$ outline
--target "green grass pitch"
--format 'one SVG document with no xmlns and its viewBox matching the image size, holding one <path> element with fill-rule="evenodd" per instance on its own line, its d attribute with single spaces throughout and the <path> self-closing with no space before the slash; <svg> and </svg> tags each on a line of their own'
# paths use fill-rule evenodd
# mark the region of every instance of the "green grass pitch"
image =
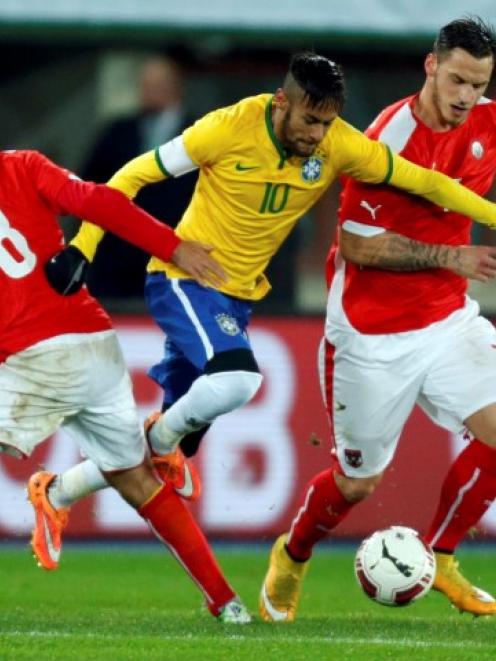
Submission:
<svg viewBox="0 0 496 661">
<path fill-rule="evenodd" d="M 82 547 L 67 544 L 58 572 L 44 572 L 36 567 L 26 548 L 8 546 L 0 552 L 0 660 L 5 661 L 42 660 L 141 661 L 169 659 L 186 660 L 272 660 L 411 659 L 479 661 L 496 658 L 496 618 L 476 618 L 456 612 L 441 595 L 433 592 L 421 601 L 406 608 L 387 608 L 372 603 L 360 591 L 353 576 L 351 548 L 324 547 L 315 554 L 306 583 L 297 621 L 293 624 L 266 624 L 258 619 L 251 625 L 240 627 L 221 625 L 201 606 L 201 596 L 174 560 L 157 546 L 102 546 Z M 266 568 L 268 548 L 221 547 L 216 547 L 219 559 L 229 579 L 255 615 L 259 587 Z M 495 549 L 491 547 L 464 548 L 460 555 L 464 572 L 477 584 L 494 592 L 496 585 Z"/>
</svg>

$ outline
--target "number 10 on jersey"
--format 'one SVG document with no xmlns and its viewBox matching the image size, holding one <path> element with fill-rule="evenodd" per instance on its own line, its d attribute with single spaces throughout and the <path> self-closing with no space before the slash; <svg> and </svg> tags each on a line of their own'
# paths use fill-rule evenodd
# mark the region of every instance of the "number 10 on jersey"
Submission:
<svg viewBox="0 0 496 661">
<path fill-rule="evenodd" d="M 262 214 L 269 213 L 273 214 L 280 213 L 285 207 L 288 200 L 290 185 L 281 183 L 277 184 L 269 183 L 265 183 L 265 190 L 261 206 L 258 212 Z"/>
</svg>

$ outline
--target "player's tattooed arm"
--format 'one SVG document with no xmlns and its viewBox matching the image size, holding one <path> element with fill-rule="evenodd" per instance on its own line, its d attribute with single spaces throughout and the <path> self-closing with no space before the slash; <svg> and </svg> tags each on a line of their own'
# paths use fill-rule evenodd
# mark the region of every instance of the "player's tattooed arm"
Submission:
<svg viewBox="0 0 496 661">
<path fill-rule="evenodd" d="M 434 268 L 443 268 L 468 278 L 479 280 L 483 282 L 496 277 L 496 248 L 485 246 L 452 246 L 444 244 L 434 244 L 418 241 L 397 233 L 387 231 L 370 237 L 365 237 L 342 229 L 340 235 L 340 251 L 344 258 L 361 266 L 387 270 L 411 272 Z"/>
</svg>

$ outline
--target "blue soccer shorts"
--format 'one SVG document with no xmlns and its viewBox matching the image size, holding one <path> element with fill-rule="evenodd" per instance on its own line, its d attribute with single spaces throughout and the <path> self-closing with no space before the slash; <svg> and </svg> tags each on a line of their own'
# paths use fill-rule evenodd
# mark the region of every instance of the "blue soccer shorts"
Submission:
<svg viewBox="0 0 496 661">
<path fill-rule="evenodd" d="M 152 273 L 147 276 L 145 287 L 145 299 L 151 315 L 166 335 L 163 360 L 151 367 L 148 373 L 164 390 L 164 403 L 170 405 L 188 391 L 194 380 L 203 373 L 206 363 L 219 353 L 231 350 L 240 349 L 252 350 L 246 329 L 251 315 L 251 303 L 231 297 L 187 279 L 168 279 L 164 273 Z"/>
</svg>

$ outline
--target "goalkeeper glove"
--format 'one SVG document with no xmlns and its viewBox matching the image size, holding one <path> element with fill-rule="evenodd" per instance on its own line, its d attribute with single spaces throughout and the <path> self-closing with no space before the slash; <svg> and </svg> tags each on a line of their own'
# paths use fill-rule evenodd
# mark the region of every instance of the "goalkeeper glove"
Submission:
<svg viewBox="0 0 496 661">
<path fill-rule="evenodd" d="M 52 288 L 60 294 L 65 296 L 77 293 L 81 288 L 85 282 L 89 266 L 89 262 L 80 250 L 74 246 L 69 246 L 55 254 L 45 265 L 45 274 Z"/>
</svg>

